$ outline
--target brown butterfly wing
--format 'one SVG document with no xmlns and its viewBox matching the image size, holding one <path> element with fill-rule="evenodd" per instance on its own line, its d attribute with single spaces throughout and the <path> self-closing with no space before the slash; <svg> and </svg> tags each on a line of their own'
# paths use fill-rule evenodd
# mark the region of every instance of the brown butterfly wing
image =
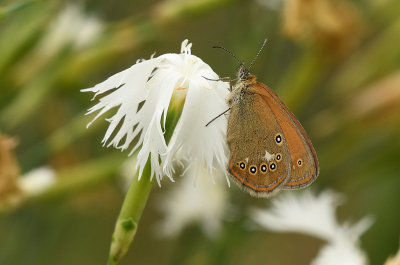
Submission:
<svg viewBox="0 0 400 265">
<path fill-rule="evenodd" d="M 271 110 L 278 121 L 285 137 L 289 149 L 291 160 L 290 177 L 286 183 L 280 188 L 285 189 L 296 189 L 308 186 L 310 184 L 315 180 L 319 173 L 318 161 L 312 144 L 303 127 L 293 114 L 270 88 L 261 83 L 258 82 L 250 88 L 252 92 L 260 94 Z"/>
<path fill-rule="evenodd" d="M 270 195 L 277 190 L 288 180 L 290 171 L 291 163 L 287 141 L 275 142 L 275 135 L 281 135 L 284 139 L 284 133 L 277 122 L 271 109 L 264 100 L 261 95 L 241 91 L 239 101 L 231 105 L 231 111 L 228 123 L 228 129 L 227 133 L 228 143 L 231 153 L 228 169 L 234 180 L 247 191 L 256 196 L 265 197 Z"/>
</svg>

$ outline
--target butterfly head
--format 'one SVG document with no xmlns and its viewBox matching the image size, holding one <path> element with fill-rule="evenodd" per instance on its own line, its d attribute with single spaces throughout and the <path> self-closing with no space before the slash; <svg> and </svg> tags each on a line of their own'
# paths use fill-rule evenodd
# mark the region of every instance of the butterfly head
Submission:
<svg viewBox="0 0 400 265">
<path fill-rule="evenodd" d="M 245 87 L 253 85 L 256 81 L 256 76 L 252 75 L 249 70 L 249 68 L 247 68 L 243 65 L 245 64 L 240 64 L 237 76 L 238 83 L 244 85 Z"/>
<path fill-rule="evenodd" d="M 247 80 L 250 75 L 250 73 L 248 69 L 247 69 L 243 63 L 241 63 L 239 67 L 238 73 L 237 75 L 238 79 L 242 81 Z"/>
</svg>

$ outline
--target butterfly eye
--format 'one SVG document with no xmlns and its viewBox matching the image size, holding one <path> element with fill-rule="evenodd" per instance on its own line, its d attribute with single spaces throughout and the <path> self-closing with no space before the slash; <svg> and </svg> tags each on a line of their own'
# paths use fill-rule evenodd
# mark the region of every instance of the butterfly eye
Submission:
<svg viewBox="0 0 400 265">
<path fill-rule="evenodd" d="M 257 171 L 257 167 L 253 165 L 249 167 L 251 168 L 249 169 L 250 173 L 250 174 L 255 175 Z"/>
<path fill-rule="evenodd" d="M 270 163 L 269 167 L 271 171 L 271 172 L 275 171 L 277 167 L 275 163 L 273 162 L 271 163 Z"/>
<path fill-rule="evenodd" d="M 303 163 L 302 159 L 298 159 L 297 162 L 297 164 L 300 168 L 303 164 Z"/>
<path fill-rule="evenodd" d="M 260 166 L 260 170 L 262 173 L 266 173 L 268 168 L 268 165 L 266 163 L 262 163 Z"/>
<path fill-rule="evenodd" d="M 278 162 L 280 162 L 282 158 L 282 156 L 279 152 L 277 155 L 276 153 L 275 160 Z"/>
<path fill-rule="evenodd" d="M 276 133 L 275 140 L 278 145 L 281 145 L 283 142 L 281 134 L 278 133 L 277 135 Z"/>
</svg>

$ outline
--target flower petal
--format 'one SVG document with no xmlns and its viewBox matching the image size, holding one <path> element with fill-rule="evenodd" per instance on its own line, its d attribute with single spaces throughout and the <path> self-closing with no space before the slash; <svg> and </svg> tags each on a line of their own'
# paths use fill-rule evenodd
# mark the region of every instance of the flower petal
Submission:
<svg viewBox="0 0 400 265">
<path fill-rule="evenodd" d="M 168 152 L 163 167 L 167 175 L 171 175 L 174 171 L 173 162 L 179 160 L 189 161 L 195 168 L 204 167 L 211 174 L 215 166 L 224 171 L 227 160 L 226 131 L 227 121 L 225 117 L 221 117 L 206 127 L 206 124 L 216 116 L 224 111 L 228 108 L 226 104 L 225 99 L 228 93 L 228 85 L 222 82 L 209 81 L 201 76 L 188 79 L 188 90 L 181 117 L 176 127 L 168 147 Z M 214 72 L 210 69 L 201 73 L 208 78 L 218 78 Z"/>
</svg>

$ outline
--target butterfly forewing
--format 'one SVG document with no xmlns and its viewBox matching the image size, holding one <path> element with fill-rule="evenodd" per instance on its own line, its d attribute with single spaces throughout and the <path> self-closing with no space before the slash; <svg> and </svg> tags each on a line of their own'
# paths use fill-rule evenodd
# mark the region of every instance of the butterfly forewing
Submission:
<svg viewBox="0 0 400 265">
<path fill-rule="evenodd" d="M 284 132 L 278 123 L 270 107 L 260 94 L 252 93 L 248 93 L 243 89 L 238 96 L 239 100 L 231 105 L 231 111 L 228 123 L 228 144 L 231 151 L 231 155 L 229 165 L 229 171 L 238 184 L 254 195 L 259 196 L 267 196 L 278 190 L 290 177 L 291 160 L 289 152 L 288 143 L 285 139 Z"/>
</svg>

